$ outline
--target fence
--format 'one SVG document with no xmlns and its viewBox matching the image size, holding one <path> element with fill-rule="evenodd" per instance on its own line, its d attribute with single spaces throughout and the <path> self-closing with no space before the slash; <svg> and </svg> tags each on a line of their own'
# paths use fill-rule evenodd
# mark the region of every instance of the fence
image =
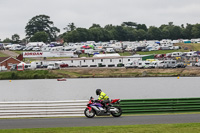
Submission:
<svg viewBox="0 0 200 133">
<path fill-rule="evenodd" d="M 0 102 L 0 118 L 4 118 L 35 117 L 54 117 L 75 116 L 84 116 L 84 110 L 86 107 L 88 100 L 69 100 L 67 101 L 31 101 L 9 102 Z M 172 99 L 123 99 L 121 100 L 120 105 L 123 111 L 123 114 L 133 114 L 154 113 L 170 113 L 175 112 L 173 113 L 180 112 L 200 112 L 200 98 L 176 98 Z"/>
<path fill-rule="evenodd" d="M 172 99 L 126 99 L 121 101 L 120 105 L 123 111 L 123 114 L 133 114 L 152 113 L 167 113 L 186 112 L 200 112 L 200 98 L 176 98 Z"/>
</svg>

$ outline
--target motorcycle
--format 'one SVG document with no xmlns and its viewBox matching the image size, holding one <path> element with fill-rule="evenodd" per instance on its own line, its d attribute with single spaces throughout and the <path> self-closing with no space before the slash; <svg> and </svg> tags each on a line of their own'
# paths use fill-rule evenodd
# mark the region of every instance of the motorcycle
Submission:
<svg viewBox="0 0 200 133">
<path fill-rule="evenodd" d="M 88 103 L 86 108 L 84 112 L 85 116 L 89 118 L 93 118 L 95 115 L 98 116 L 108 116 L 112 115 L 114 117 L 120 117 L 122 114 L 122 109 L 118 106 L 114 106 L 115 103 L 115 105 L 118 104 L 119 106 L 120 99 L 113 99 L 109 102 L 111 103 L 106 103 L 108 107 L 109 106 L 110 107 L 110 111 L 106 111 L 108 110 L 101 104 L 101 101 L 94 100 L 94 98 L 92 97 L 90 97 L 89 103 Z"/>
</svg>

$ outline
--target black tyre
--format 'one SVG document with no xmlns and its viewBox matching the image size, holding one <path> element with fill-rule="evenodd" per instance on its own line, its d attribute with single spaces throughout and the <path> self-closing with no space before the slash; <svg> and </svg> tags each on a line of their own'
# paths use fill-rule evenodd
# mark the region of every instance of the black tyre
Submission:
<svg viewBox="0 0 200 133">
<path fill-rule="evenodd" d="M 120 117 L 122 114 L 122 109 L 119 107 L 114 107 L 118 109 L 119 110 L 115 112 L 111 112 L 112 116 L 115 117 Z"/>
<path fill-rule="evenodd" d="M 95 112 L 92 108 L 90 112 L 88 108 L 86 108 L 84 112 L 85 116 L 88 118 L 93 118 L 95 116 Z"/>
</svg>

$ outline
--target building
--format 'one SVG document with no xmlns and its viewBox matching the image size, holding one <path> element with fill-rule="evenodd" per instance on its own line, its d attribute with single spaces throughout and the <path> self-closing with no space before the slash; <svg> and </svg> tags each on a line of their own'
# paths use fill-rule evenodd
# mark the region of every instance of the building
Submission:
<svg viewBox="0 0 200 133">
<path fill-rule="evenodd" d="M 21 61 L 12 57 L 0 57 L 0 67 L 4 67 L 8 69 L 6 70 L 10 70 L 11 66 L 12 67 L 15 63 L 16 65 L 20 63 Z"/>
</svg>

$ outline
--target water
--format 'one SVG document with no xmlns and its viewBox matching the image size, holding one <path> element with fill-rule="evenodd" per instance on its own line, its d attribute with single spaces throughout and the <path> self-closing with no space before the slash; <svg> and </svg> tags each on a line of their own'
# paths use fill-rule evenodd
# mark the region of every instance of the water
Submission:
<svg viewBox="0 0 200 133">
<path fill-rule="evenodd" d="M 9 80 L 0 80 L 0 101 L 50 101 L 71 100 L 87 100 L 91 96 L 97 98 L 95 91 L 98 88 L 102 89 L 110 98 L 133 99 L 159 98 L 177 98 L 196 97 L 200 97 L 200 89 L 199 85 L 200 77 L 181 77 L 178 79 L 175 77 L 167 77 L 163 78 L 97 78 L 91 79 L 93 78 L 79 79 L 67 79 L 67 81 L 58 81 L 55 79 L 30 80 L 12 80 L 10 83 Z"/>
</svg>

